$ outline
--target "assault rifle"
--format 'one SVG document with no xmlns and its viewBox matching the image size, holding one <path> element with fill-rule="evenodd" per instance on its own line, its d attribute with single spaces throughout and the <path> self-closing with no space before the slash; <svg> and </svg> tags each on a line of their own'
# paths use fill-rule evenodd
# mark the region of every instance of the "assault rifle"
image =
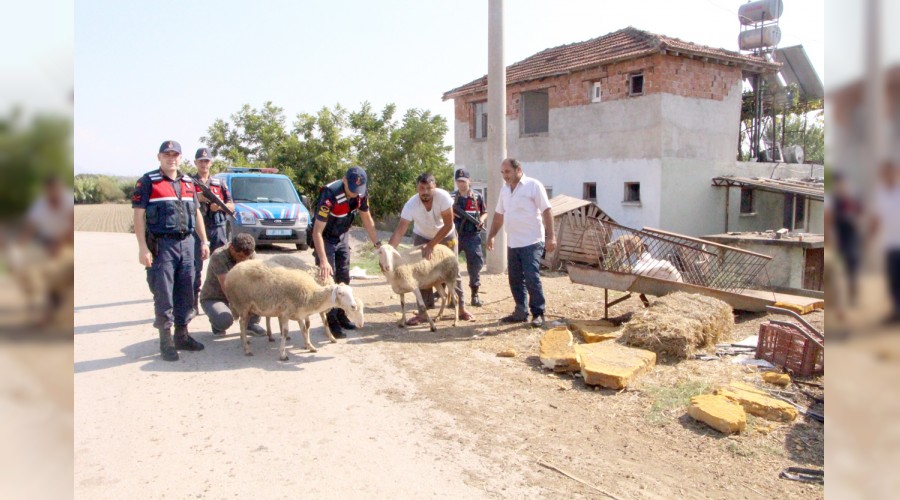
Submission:
<svg viewBox="0 0 900 500">
<path fill-rule="evenodd" d="M 234 217 L 234 212 L 216 195 L 205 185 L 197 179 L 191 176 L 187 176 L 195 186 L 200 189 L 205 198 L 218 206 L 229 216 Z"/>
<path fill-rule="evenodd" d="M 479 232 L 482 232 L 486 230 L 483 223 L 477 218 L 468 213 L 454 203 L 452 208 L 455 215 L 465 220 L 470 222 L 475 225 Z"/>
</svg>

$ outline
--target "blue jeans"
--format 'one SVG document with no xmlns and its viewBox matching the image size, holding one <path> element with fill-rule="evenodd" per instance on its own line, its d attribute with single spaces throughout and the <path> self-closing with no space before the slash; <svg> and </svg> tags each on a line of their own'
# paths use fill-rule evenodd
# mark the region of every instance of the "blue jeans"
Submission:
<svg viewBox="0 0 900 500">
<path fill-rule="evenodd" d="M 887 253 L 887 270 L 890 294 L 891 294 L 893 306 L 893 313 L 896 315 L 900 315 L 900 249 L 890 249 Z"/>
<path fill-rule="evenodd" d="M 544 247 L 543 241 L 528 246 L 517 248 L 507 248 L 508 256 L 507 260 L 509 285 L 515 302 L 515 316 L 527 316 L 526 303 L 526 289 L 528 298 L 528 307 L 533 317 L 543 316 L 545 307 L 545 300 L 539 275 L 540 263 Z"/>
</svg>

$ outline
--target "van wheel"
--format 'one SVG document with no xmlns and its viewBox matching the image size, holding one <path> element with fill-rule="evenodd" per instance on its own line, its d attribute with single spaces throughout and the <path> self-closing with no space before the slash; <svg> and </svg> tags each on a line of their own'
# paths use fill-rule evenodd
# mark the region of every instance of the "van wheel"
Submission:
<svg viewBox="0 0 900 500">
<path fill-rule="evenodd" d="M 308 250 L 309 246 L 307 244 L 303 243 L 297 243 L 296 246 L 297 250 L 302 251 Z"/>
</svg>

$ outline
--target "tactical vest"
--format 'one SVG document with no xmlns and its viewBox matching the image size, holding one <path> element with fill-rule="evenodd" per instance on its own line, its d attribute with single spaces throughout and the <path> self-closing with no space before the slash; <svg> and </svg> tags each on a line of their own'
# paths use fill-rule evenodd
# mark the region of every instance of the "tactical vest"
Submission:
<svg viewBox="0 0 900 500">
<path fill-rule="evenodd" d="M 481 197 L 477 192 L 469 190 L 469 197 L 465 197 L 460 196 L 458 191 L 452 193 L 454 204 L 473 217 L 480 220 L 481 214 Z M 458 233 L 462 235 L 474 234 L 479 232 L 478 227 L 473 223 L 463 218 L 455 219 L 455 223 Z"/>
<path fill-rule="evenodd" d="M 323 189 L 318 203 L 316 209 L 322 203 L 324 199 L 328 199 L 332 201 L 328 218 L 323 233 L 323 237 L 334 240 L 339 238 L 351 228 L 356 214 L 361 203 L 363 197 L 348 199 L 345 194 L 342 180 L 338 180 L 328 185 Z"/>
<path fill-rule="evenodd" d="M 150 233 L 159 235 L 164 234 L 183 235 L 192 233 L 196 225 L 196 207 L 194 203 L 195 195 L 195 188 L 189 177 L 183 176 L 174 182 L 162 176 L 161 172 L 157 171 L 147 174 L 151 184 L 151 190 L 145 214 L 147 229 Z M 175 189 L 176 184 L 180 186 L 180 193 Z"/>
</svg>

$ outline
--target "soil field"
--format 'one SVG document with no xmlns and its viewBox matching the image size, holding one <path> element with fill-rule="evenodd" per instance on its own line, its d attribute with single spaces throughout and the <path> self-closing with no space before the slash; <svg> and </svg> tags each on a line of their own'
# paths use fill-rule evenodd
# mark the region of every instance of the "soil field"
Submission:
<svg viewBox="0 0 900 500">
<path fill-rule="evenodd" d="M 74 212 L 74 229 L 78 231 L 101 232 L 131 232 L 133 213 L 130 204 L 93 204 L 91 205 L 76 205 Z"/>
</svg>

